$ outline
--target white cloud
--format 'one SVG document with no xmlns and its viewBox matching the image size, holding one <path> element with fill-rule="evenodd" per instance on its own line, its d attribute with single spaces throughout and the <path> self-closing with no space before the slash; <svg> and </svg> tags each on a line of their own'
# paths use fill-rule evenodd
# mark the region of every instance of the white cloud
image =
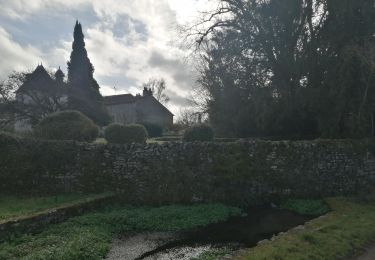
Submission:
<svg viewBox="0 0 375 260">
<path fill-rule="evenodd" d="M 6 16 L 10 19 L 19 20 L 25 20 L 39 16 L 43 19 L 43 14 L 53 12 L 57 14 L 63 10 L 65 14 L 73 10 L 92 9 L 97 18 L 95 23 L 83 24 L 85 32 L 88 54 L 95 68 L 95 73 L 104 94 L 135 93 L 140 91 L 140 85 L 151 77 L 164 77 L 171 92 L 171 106 L 175 114 L 179 109 L 178 104 L 184 105 L 182 99 L 188 96 L 195 79 L 194 74 L 184 60 L 187 52 L 179 47 L 180 36 L 176 30 L 178 26 L 193 19 L 197 16 L 197 9 L 205 8 L 215 1 L 199 0 L 94 0 L 0 0 L 0 16 Z M 11 40 L 10 34 L 5 34 L 5 40 L 0 41 L 0 54 L 7 53 L 8 60 L 12 60 L 12 64 L 0 60 L 0 69 L 6 68 L 19 69 L 35 64 L 43 57 L 54 67 L 58 65 L 64 66 L 71 50 L 71 37 L 58 39 L 59 45 L 43 51 L 31 46 L 23 46 Z M 114 30 L 116 26 L 124 31 L 123 35 L 117 35 Z M 0 30 L 0 37 L 3 38 L 4 33 Z M 156 55 L 160 55 L 158 59 L 153 59 Z M 117 92 L 112 88 L 116 84 Z M 142 28 L 137 28 L 140 23 Z M 72 14 L 72 19 L 76 18 Z"/>
<path fill-rule="evenodd" d="M 1 53 L 0 72 L 0 76 L 3 80 L 12 70 L 27 70 L 33 68 L 38 62 L 42 62 L 41 53 L 37 49 L 30 46 L 22 46 L 15 42 L 13 40 L 11 36 L 4 28 L 0 27 L 0 47 Z"/>
</svg>

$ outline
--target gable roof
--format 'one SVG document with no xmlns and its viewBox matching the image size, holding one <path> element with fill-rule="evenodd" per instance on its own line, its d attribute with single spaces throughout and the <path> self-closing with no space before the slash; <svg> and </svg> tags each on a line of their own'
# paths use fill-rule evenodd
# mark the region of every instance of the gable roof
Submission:
<svg viewBox="0 0 375 260">
<path fill-rule="evenodd" d="M 43 66 L 44 65 L 38 65 L 37 67 L 32 73 L 26 74 L 25 82 L 20 86 L 16 93 L 26 93 L 30 91 L 39 91 L 48 92 L 52 91 L 56 92 L 57 90 L 55 82 L 51 77 Z"/>
<path fill-rule="evenodd" d="M 104 104 L 107 105 L 111 105 L 126 104 L 133 103 L 136 101 L 136 97 L 135 97 L 131 94 L 123 94 L 121 95 L 116 95 L 108 96 L 104 96 Z"/>
<path fill-rule="evenodd" d="M 104 96 L 104 104 L 107 106 L 125 104 L 129 104 L 148 99 L 152 100 L 155 104 L 159 106 L 163 111 L 173 116 L 175 115 L 167 108 L 157 100 L 154 96 L 150 95 L 144 96 L 139 96 L 141 95 L 134 96 L 131 94 L 123 94 L 121 95 Z"/>
<path fill-rule="evenodd" d="M 167 108 L 161 103 L 152 95 L 146 95 L 148 96 L 143 96 L 142 99 L 144 100 L 149 99 L 151 100 L 157 105 L 165 112 L 173 116 L 175 115 Z"/>
</svg>

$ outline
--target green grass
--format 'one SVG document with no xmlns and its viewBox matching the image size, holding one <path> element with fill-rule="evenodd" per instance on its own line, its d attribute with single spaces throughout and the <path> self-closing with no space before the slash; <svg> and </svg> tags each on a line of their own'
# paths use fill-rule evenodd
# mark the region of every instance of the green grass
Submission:
<svg viewBox="0 0 375 260">
<path fill-rule="evenodd" d="M 92 143 L 97 144 L 104 145 L 108 143 L 106 139 L 104 138 L 98 138 Z"/>
<path fill-rule="evenodd" d="M 291 199 L 282 203 L 280 207 L 283 209 L 290 210 L 298 213 L 303 215 L 320 216 L 325 214 L 329 212 L 330 210 L 329 206 L 323 201 L 321 200 L 309 200 L 295 199 Z"/>
<path fill-rule="evenodd" d="M 213 249 L 209 251 L 203 253 L 198 257 L 192 258 L 189 260 L 215 260 L 228 254 L 231 253 L 231 250 L 223 248 L 224 249 Z"/>
<path fill-rule="evenodd" d="M 350 257 L 356 254 L 367 244 L 375 241 L 375 203 L 359 203 L 353 200 L 341 198 L 334 198 L 326 200 L 332 211 L 325 216 L 314 220 L 305 225 L 305 229 L 295 229 L 283 235 L 277 237 L 274 241 L 262 244 L 251 249 L 241 257 L 235 258 L 241 260 L 247 260 L 254 259 L 258 260 L 267 259 L 294 259 L 341 259 Z"/>
<path fill-rule="evenodd" d="M 30 198 L 9 196 L 0 196 L 0 223 L 17 217 L 22 217 L 34 214 L 44 210 L 63 206 L 82 202 L 104 196 L 106 194 L 96 195 L 70 194 L 65 194 L 67 195 L 62 195 L 46 197 L 34 197 Z"/>
<path fill-rule="evenodd" d="M 113 235 L 128 231 L 176 231 L 209 224 L 215 222 L 222 221 L 231 216 L 241 214 L 241 210 L 237 208 L 229 207 L 219 204 L 209 205 L 179 206 L 169 206 L 157 208 L 145 207 L 138 208 L 132 207 L 121 208 L 121 207 L 110 208 L 78 217 L 73 218 L 63 223 L 49 226 L 44 232 L 34 235 L 23 235 L 6 242 L 0 244 L 0 259 L 101 259 L 106 255 L 110 248 L 111 239 Z"/>
<path fill-rule="evenodd" d="M 161 141 L 157 140 L 154 138 L 150 138 L 148 139 L 147 140 L 147 144 L 161 144 L 165 143 L 165 141 Z M 92 143 L 102 145 L 108 144 L 107 140 L 104 138 L 98 138 Z"/>
<path fill-rule="evenodd" d="M 165 141 L 161 141 L 157 140 L 154 138 L 150 138 L 148 139 L 147 140 L 147 144 L 162 144 L 167 143 Z"/>
</svg>

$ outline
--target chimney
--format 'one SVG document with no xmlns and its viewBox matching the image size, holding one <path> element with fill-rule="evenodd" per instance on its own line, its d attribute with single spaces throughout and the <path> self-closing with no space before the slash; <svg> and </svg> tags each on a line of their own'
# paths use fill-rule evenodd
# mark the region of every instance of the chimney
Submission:
<svg viewBox="0 0 375 260">
<path fill-rule="evenodd" d="M 143 97 L 150 96 L 152 95 L 152 91 L 150 87 L 149 89 L 146 87 L 144 87 L 143 92 Z"/>
</svg>

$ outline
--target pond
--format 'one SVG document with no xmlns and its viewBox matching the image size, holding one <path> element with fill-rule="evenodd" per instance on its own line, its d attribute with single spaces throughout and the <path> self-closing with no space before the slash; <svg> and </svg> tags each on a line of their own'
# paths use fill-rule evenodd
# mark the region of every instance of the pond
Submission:
<svg viewBox="0 0 375 260">
<path fill-rule="evenodd" d="M 212 224 L 207 226 L 181 232 L 160 232 L 148 233 L 128 234 L 115 240 L 111 251 L 106 259 L 163 260 L 177 259 L 188 260 L 196 258 L 206 252 L 222 252 L 222 254 L 233 253 L 238 250 L 255 246 L 260 240 L 269 239 L 274 235 L 288 230 L 296 226 L 301 225 L 312 218 L 312 217 L 297 214 L 290 211 L 269 207 L 257 207 L 247 210 L 243 216 L 229 218 L 226 222 Z"/>
</svg>

